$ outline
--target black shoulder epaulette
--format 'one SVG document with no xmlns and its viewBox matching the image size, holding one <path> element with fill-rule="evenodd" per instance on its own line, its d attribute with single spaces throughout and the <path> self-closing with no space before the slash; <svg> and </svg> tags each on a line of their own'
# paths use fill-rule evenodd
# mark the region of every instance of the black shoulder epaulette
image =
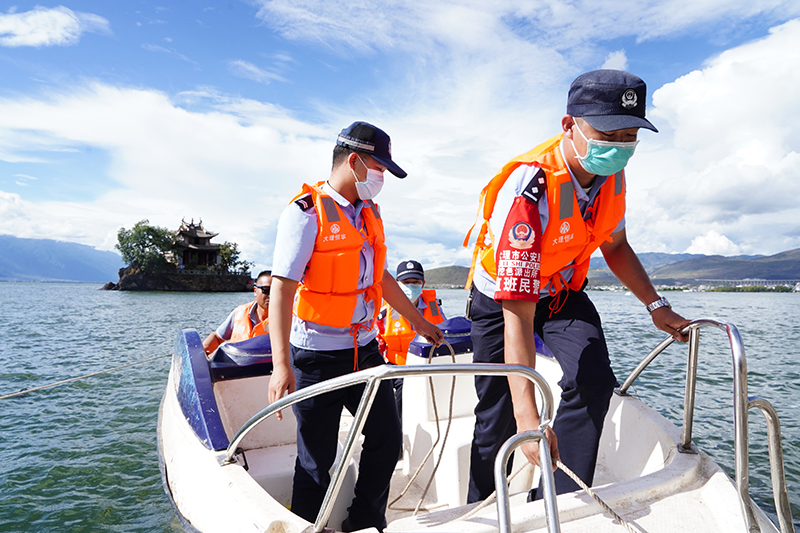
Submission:
<svg viewBox="0 0 800 533">
<path fill-rule="evenodd" d="M 303 211 L 307 211 L 314 207 L 314 205 L 311 194 L 309 193 L 298 198 L 295 202 Z"/>
<path fill-rule="evenodd" d="M 522 192 L 521 195 L 527 198 L 534 203 L 538 203 L 546 189 L 546 179 L 544 171 L 540 168 L 538 170 Z"/>
</svg>

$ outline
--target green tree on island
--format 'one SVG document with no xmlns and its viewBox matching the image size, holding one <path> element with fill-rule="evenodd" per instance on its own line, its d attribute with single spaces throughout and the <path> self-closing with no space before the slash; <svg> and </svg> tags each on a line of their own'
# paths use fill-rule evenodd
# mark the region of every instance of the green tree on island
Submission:
<svg viewBox="0 0 800 533">
<path fill-rule="evenodd" d="M 222 268 L 231 273 L 239 273 L 246 274 L 254 265 L 254 263 L 246 261 L 240 259 L 240 252 L 237 243 L 233 243 L 226 241 L 220 245 L 220 255 Z"/>
<path fill-rule="evenodd" d="M 123 261 L 130 266 L 135 263 L 143 272 L 158 272 L 167 269 L 167 262 L 165 255 L 173 246 L 173 234 L 168 229 L 149 225 L 149 220 L 143 219 L 135 224 L 131 230 L 120 228 L 118 232 L 118 243 L 115 247 L 121 254 Z"/>
</svg>

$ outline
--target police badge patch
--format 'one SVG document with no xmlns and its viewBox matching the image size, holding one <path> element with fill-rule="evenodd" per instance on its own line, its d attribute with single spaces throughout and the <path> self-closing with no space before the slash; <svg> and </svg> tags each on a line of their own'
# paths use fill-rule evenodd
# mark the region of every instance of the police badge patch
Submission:
<svg viewBox="0 0 800 533">
<path fill-rule="evenodd" d="M 628 109 L 635 108 L 638 102 L 638 98 L 637 94 L 635 90 L 630 88 L 625 90 L 622 96 L 621 100 L 621 104 L 623 108 Z"/>
<path fill-rule="evenodd" d="M 536 236 L 532 227 L 525 222 L 518 222 L 511 227 L 508 236 L 510 247 L 521 250 L 530 248 L 535 240 Z"/>
</svg>

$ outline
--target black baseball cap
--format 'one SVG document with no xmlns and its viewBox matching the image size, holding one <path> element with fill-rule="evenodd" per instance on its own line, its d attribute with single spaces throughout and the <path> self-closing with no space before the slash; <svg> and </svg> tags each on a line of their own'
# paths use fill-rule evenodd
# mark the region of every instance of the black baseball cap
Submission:
<svg viewBox="0 0 800 533">
<path fill-rule="evenodd" d="M 574 80 L 569 90 L 566 113 L 574 117 L 581 117 L 591 126 L 597 130 L 606 132 L 629 128 L 644 128 L 658 132 L 654 125 L 645 118 L 646 90 L 646 83 L 637 76 L 620 70 L 603 69 L 585 73 Z"/>
<path fill-rule="evenodd" d="M 342 130 L 338 136 L 336 144 L 353 150 L 366 153 L 383 165 L 393 174 L 399 178 L 404 178 L 408 175 L 391 158 L 391 144 L 390 137 L 382 130 L 368 123 L 357 121 Z"/>
<path fill-rule="evenodd" d="M 410 279 L 414 279 L 422 281 L 425 281 L 424 271 L 420 263 L 412 260 L 404 261 L 398 264 L 396 272 L 396 279 L 398 282 Z"/>
</svg>

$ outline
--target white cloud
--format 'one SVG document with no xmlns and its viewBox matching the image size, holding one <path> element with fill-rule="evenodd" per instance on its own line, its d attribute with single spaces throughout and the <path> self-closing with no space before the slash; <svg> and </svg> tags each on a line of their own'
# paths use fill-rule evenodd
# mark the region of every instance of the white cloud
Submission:
<svg viewBox="0 0 800 533">
<path fill-rule="evenodd" d="M 163 53 L 174 56 L 195 66 L 199 66 L 199 63 L 191 59 L 185 55 L 179 52 L 173 48 L 166 48 L 162 46 L 158 45 L 148 44 L 142 44 L 142 48 L 149 51 Z"/>
<path fill-rule="evenodd" d="M 388 179 L 381 197 L 392 264 L 407 257 L 419 258 L 427 267 L 468 262 L 469 254 L 460 243 L 474 218 L 479 191 L 504 162 L 557 132 L 569 82 L 587 65 L 624 66 L 629 54 L 588 47 L 583 35 L 563 50 L 574 30 L 565 23 L 572 16 L 579 30 L 593 17 L 606 32 L 613 16 L 656 18 L 657 4 L 604 4 L 609 13 L 582 3 L 541 5 L 538 12 L 510 0 L 488 7 L 482 3 L 390 3 L 379 9 L 370 4 L 262 2 L 261 18 L 295 39 L 315 39 L 334 49 L 360 51 L 358 67 L 374 68 L 365 58 L 376 52 L 417 54 L 373 90 L 359 89 L 348 103 L 321 101 L 303 113 L 316 119 L 311 125 L 276 105 L 228 96 L 205 88 L 170 96 L 153 90 L 121 88 L 99 83 L 35 98 L 0 100 L 0 160 L 49 162 L 54 151 L 90 146 L 107 154 L 110 191 L 89 202 L 27 202 L 18 195 L 0 192 L 0 216 L 5 231 L 21 236 L 68 239 L 112 249 L 118 228 L 145 218 L 160 226 L 176 227 L 181 218 L 203 218 L 206 228 L 220 233 L 219 239 L 238 242 L 246 259 L 269 266 L 277 217 L 301 183 L 326 179 L 330 169 L 330 154 L 337 131 L 354 120 L 369 120 L 392 135 L 395 158 L 409 173 L 407 180 Z M 674 251 L 703 246 L 725 253 L 769 253 L 800 246 L 800 231 L 786 222 L 799 219 L 791 187 L 798 179 L 798 101 L 783 87 L 796 86 L 800 75 L 798 22 L 776 28 L 769 37 L 728 51 L 698 70 L 658 90 L 650 114 L 663 133 L 646 135 L 630 167 L 628 233 L 639 251 Z M 712 1 L 690 5 L 672 2 L 671 7 L 696 10 L 691 20 L 675 13 L 638 39 L 695 25 L 719 6 Z M 241 60 L 230 65 L 264 83 L 276 78 L 271 72 Z M 776 3 L 753 7 L 727 2 L 722 19 L 761 8 L 765 14 L 781 7 Z M 640 30 L 627 23 L 608 38 Z M 558 46 L 549 42 L 566 31 Z M 344 22 L 369 19 L 370 24 Z M 177 53 L 159 46 L 155 51 Z"/>
<path fill-rule="evenodd" d="M 712 230 L 734 242 L 743 253 L 772 253 L 800 246 L 797 234 L 800 223 L 800 208 L 795 200 L 797 185 L 800 180 L 800 102 L 794 92 L 785 88 L 800 85 L 800 20 L 794 20 L 772 29 L 769 36 L 727 51 L 709 61 L 705 68 L 690 73 L 656 91 L 653 96 L 655 107 L 650 116 L 662 130 L 655 140 L 646 139 L 646 152 L 636 156 L 631 164 L 629 219 L 649 222 L 646 230 L 636 234 L 648 249 L 657 249 L 660 242 L 672 250 L 685 249 L 695 238 Z"/>
<path fill-rule="evenodd" d="M 720 234 L 716 230 L 712 230 L 693 239 L 691 244 L 684 253 L 712 255 L 722 255 L 727 256 L 740 254 L 741 250 L 736 244 L 725 236 Z"/>
<path fill-rule="evenodd" d="M 273 81 L 286 81 L 282 76 L 262 69 L 251 63 L 243 60 L 236 60 L 228 62 L 234 75 L 255 81 L 265 84 L 269 84 Z"/>
<path fill-rule="evenodd" d="M 76 44 L 84 32 L 110 33 L 110 23 L 103 17 L 88 13 L 75 12 L 63 6 L 52 8 L 37 7 L 30 11 L 20 13 L 12 12 L 5 14 L 0 14 L 0 45 L 10 47 L 31 46 L 35 47 L 46 46 L 67 46 Z"/>
<path fill-rule="evenodd" d="M 558 49 L 576 45 L 583 46 L 586 41 L 609 40 L 621 37 L 633 37 L 641 41 L 684 32 L 700 27 L 719 26 L 721 34 L 734 21 L 758 16 L 766 19 L 783 20 L 800 14 L 800 5 L 792 0 L 764 0 L 757 2 L 741 0 L 623 0 L 619 1 L 573 0 L 568 2 L 499 0 L 489 3 L 474 0 L 439 2 L 433 3 L 420 0 L 366 0 L 355 3 L 329 2 L 325 0 L 250 0 L 261 8 L 257 17 L 289 38 L 322 42 L 333 48 L 344 47 L 362 51 L 399 48 L 421 52 L 432 49 L 432 43 L 455 47 L 481 48 L 511 35 L 520 35 Z M 352 20 L 369 20 L 369 24 L 351 24 Z"/>
<path fill-rule="evenodd" d="M 158 226 L 177 227 L 182 217 L 203 219 L 208 229 L 219 232 L 223 240 L 237 241 L 249 257 L 265 264 L 271 263 L 271 241 L 261 238 L 269 234 L 281 210 L 304 181 L 327 176 L 334 132 L 299 122 L 277 107 L 240 99 L 222 99 L 211 93 L 181 94 L 180 102 L 202 102 L 213 109 L 206 112 L 189 112 L 163 94 L 154 91 L 117 88 L 98 84 L 81 91 L 55 95 L 48 99 L 0 100 L 0 131 L 14 133 L 28 131 L 28 146 L 8 145 L 0 136 L 0 154 L 10 153 L 23 162 L 32 149 L 38 160 L 46 162 L 40 150 L 56 142 L 61 146 L 91 146 L 106 153 L 111 161 L 106 171 L 113 189 L 91 202 L 27 202 L 15 194 L 0 192 L 0 217 L 3 221 L 3 232 L 25 237 L 64 239 L 112 249 L 119 226 L 129 227 L 145 217 Z"/>
<path fill-rule="evenodd" d="M 605 61 L 600 68 L 605 69 L 623 70 L 627 70 L 628 66 L 628 60 L 626 54 L 624 50 L 620 50 L 618 51 L 612 52 L 606 57 Z"/>
</svg>

